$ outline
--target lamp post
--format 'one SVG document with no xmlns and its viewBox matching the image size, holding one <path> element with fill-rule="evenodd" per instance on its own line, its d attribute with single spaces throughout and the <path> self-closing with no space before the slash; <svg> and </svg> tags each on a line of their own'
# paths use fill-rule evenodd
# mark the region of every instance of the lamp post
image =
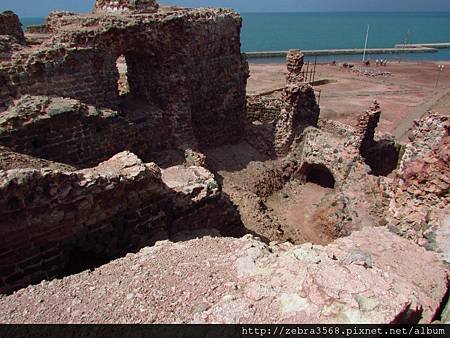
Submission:
<svg viewBox="0 0 450 338">
<path fill-rule="evenodd" d="M 445 67 L 444 65 L 438 65 L 438 73 L 437 80 L 435 86 L 435 88 L 437 88 L 440 78 L 441 74 Z"/>
</svg>

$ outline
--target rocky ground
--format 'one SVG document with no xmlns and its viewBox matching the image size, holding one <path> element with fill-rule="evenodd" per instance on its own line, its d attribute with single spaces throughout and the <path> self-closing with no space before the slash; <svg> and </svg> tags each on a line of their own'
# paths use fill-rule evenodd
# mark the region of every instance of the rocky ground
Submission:
<svg viewBox="0 0 450 338">
<path fill-rule="evenodd" d="M 421 322 L 428 323 L 439 318 L 441 303 L 447 290 L 447 270 L 436 255 L 382 228 L 371 228 L 355 233 L 328 246 L 273 244 L 269 246 L 248 235 L 240 239 L 206 237 L 179 243 L 163 242 L 107 264 L 95 270 L 32 286 L 0 299 L 0 322 L 11 323 L 268 323 L 390 323 L 416 319 L 422 316 Z"/>
</svg>

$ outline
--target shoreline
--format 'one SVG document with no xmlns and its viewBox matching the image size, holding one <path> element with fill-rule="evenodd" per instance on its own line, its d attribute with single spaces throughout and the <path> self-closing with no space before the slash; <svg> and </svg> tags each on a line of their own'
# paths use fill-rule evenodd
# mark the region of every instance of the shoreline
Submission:
<svg viewBox="0 0 450 338">
<path fill-rule="evenodd" d="M 389 65 L 396 64 L 412 65 L 429 64 L 442 64 L 447 67 L 450 66 L 450 60 L 435 60 L 419 59 L 407 60 L 409 59 L 399 60 L 393 59 L 389 61 Z M 249 58 L 247 63 L 254 65 L 258 65 L 262 66 L 267 65 L 285 65 L 285 59 L 282 57 L 278 57 L 274 58 Z M 350 59 L 346 59 L 344 54 L 342 57 L 344 57 L 337 60 L 338 65 L 346 62 L 356 64 L 363 65 L 362 60 Z M 318 58 L 316 65 L 330 65 L 330 60 L 319 60 Z M 374 59 L 367 59 L 373 63 Z M 368 67 L 376 67 L 374 64 Z M 382 70 L 385 67 L 379 66 Z M 262 60 L 270 60 L 266 62 Z M 314 66 L 314 62 L 312 62 L 312 66 Z M 311 62 L 311 59 L 308 60 Z"/>
</svg>

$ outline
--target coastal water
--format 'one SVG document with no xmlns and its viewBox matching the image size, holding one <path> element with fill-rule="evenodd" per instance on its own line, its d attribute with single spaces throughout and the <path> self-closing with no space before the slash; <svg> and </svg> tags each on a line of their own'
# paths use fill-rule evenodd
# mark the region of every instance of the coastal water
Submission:
<svg viewBox="0 0 450 338">
<path fill-rule="evenodd" d="M 242 37 L 243 51 L 270 51 L 285 50 L 296 48 L 307 50 L 324 49 L 359 48 L 364 48 L 367 26 L 370 25 L 368 48 L 391 48 L 400 43 L 427 43 L 450 42 L 450 12 L 434 13 L 422 13 L 242 13 L 243 19 L 243 26 Z M 442 49 L 437 53 L 389 55 L 383 56 L 392 59 L 429 60 L 450 60 L 450 49 Z M 359 60 L 362 56 L 347 56 L 320 57 L 319 60 L 334 59 Z M 379 55 L 371 55 L 371 59 L 384 57 Z"/>
<path fill-rule="evenodd" d="M 243 17 L 242 44 L 242 51 L 270 51 L 285 50 L 296 48 L 308 50 L 320 49 L 363 48 L 368 24 L 370 25 L 368 48 L 390 48 L 399 43 L 427 43 L 450 42 L 450 12 L 421 12 L 419 13 L 241 13 Z M 389 59 L 426 60 L 450 60 L 450 49 L 443 49 L 436 53 L 405 54 L 399 55 L 387 55 Z M 24 26 L 39 24 L 43 23 L 44 18 L 21 18 Z M 331 58 L 335 59 L 359 59 L 361 56 L 343 56 Z M 320 60 L 331 59 L 322 56 Z M 371 56 L 372 59 L 384 56 Z"/>
</svg>

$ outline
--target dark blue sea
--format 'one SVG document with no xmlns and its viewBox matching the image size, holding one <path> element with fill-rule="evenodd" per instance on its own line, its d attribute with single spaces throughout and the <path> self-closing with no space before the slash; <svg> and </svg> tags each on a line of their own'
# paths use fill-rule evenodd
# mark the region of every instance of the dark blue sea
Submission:
<svg viewBox="0 0 450 338">
<path fill-rule="evenodd" d="M 370 25 L 368 48 L 390 48 L 399 43 L 427 43 L 450 42 L 450 12 L 434 12 L 406 13 L 401 13 L 243 13 L 242 51 L 268 51 L 285 50 L 296 48 L 307 50 L 320 49 L 364 48 L 367 26 Z M 450 49 L 443 49 L 436 53 L 424 53 L 381 56 L 393 59 L 414 60 L 450 60 Z M 44 18 L 20 18 L 25 26 L 43 23 Z M 346 56 L 340 57 L 347 60 L 360 59 L 360 56 Z M 321 60 L 330 59 L 322 56 Z M 340 59 L 333 55 L 332 59 Z M 376 55 L 370 57 L 376 59 Z"/>
</svg>

